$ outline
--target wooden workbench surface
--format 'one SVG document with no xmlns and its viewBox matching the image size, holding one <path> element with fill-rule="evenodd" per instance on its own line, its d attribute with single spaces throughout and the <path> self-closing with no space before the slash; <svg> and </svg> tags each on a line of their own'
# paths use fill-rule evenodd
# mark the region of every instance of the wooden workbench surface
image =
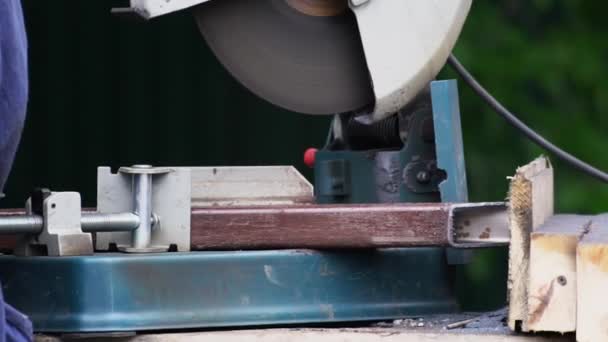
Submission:
<svg viewBox="0 0 608 342">
<path fill-rule="evenodd" d="M 438 330 L 434 331 L 429 330 L 423 331 L 391 329 L 387 328 L 368 328 L 364 329 L 278 329 L 208 332 L 198 332 L 171 334 L 155 334 L 116 338 L 105 337 L 95 338 L 83 338 L 87 341 L 144 342 L 192 342 L 196 341 L 235 342 L 243 341 L 260 342 L 342 342 L 350 341 L 367 342 L 435 342 L 439 341 L 446 342 L 539 342 L 561 341 L 570 342 L 575 341 L 574 336 L 570 335 L 561 336 L 551 335 L 542 336 L 538 335 L 515 335 L 496 333 L 455 332 Z M 77 341 L 73 339 L 64 339 L 56 337 L 38 336 L 35 341 L 44 342 Z"/>
<path fill-rule="evenodd" d="M 569 342 L 575 341 L 573 334 L 567 335 L 552 334 L 542 335 L 529 334 L 523 335 L 513 334 L 506 325 L 506 310 L 500 310 L 495 312 L 480 314 L 469 314 L 443 315 L 420 318 L 402 319 L 384 323 L 376 323 L 367 327 L 349 328 L 294 328 L 214 331 L 180 333 L 126 334 L 109 336 L 81 335 L 74 335 L 59 337 L 37 335 L 36 341 L 40 342 L 81 341 L 146 342 L 186 342 L 203 341 L 226 342 L 250 341 L 255 342 L 344 342 L 349 341 L 372 342 L 391 342 L 395 341 L 422 342 L 435 342 L 439 341 L 454 342 L 540 342 L 558 341 Z"/>
</svg>

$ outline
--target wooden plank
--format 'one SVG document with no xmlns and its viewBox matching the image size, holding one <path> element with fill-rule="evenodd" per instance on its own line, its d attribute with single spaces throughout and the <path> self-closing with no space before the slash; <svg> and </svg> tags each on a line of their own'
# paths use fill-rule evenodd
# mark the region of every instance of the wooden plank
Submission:
<svg viewBox="0 0 608 342">
<path fill-rule="evenodd" d="M 192 212 L 192 221 L 191 238 L 192 248 L 198 250 L 300 248 L 367 248 L 447 245 L 447 229 L 449 222 L 449 204 L 430 204 L 347 205 L 314 205 L 302 206 L 233 208 L 229 207 L 195 208 Z"/>
<path fill-rule="evenodd" d="M 530 233 L 544 223 L 554 213 L 553 202 L 553 170 L 548 158 L 541 157 L 529 164 L 518 169 L 515 175 L 511 180 L 508 199 L 511 240 L 509 255 L 508 291 L 509 303 L 508 325 L 513 330 L 528 331 L 527 323 L 528 317 L 528 294 Z"/>
<path fill-rule="evenodd" d="M 577 287 L 577 341 L 582 342 L 608 341 L 608 298 L 607 294 L 608 288 L 608 215 L 602 215 L 595 218 L 591 224 L 589 231 L 579 243 L 577 251 L 577 274 L 578 278 Z"/>
<path fill-rule="evenodd" d="M 543 331 L 558 332 L 562 333 L 576 331 L 576 250 L 578 242 L 589 228 L 592 218 L 588 216 L 566 215 L 556 215 L 551 218 L 543 225 L 531 234 L 529 276 L 528 307 L 528 329 L 538 332 Z"/>
</svg>

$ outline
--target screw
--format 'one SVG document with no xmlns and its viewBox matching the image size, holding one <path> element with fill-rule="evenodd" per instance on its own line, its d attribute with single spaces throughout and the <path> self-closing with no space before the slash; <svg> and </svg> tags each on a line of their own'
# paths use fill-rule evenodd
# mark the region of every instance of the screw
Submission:
<svg viewBox="0 0 608 342">
<path fill-rule="evenodd" d="M 567 278 L 564 276 L 559 276 L 557 279 L 558 284 L 560 284 L 562 286 L 566 286 L 567 284 Z"/>
<path fill-rule="evenodd" d="M 416 177 L 418 182 L 422 184 L 426 184 L 430 182 L 431 178 L 429 172 L 425 171 L 419 171 Z"/>
</svg>

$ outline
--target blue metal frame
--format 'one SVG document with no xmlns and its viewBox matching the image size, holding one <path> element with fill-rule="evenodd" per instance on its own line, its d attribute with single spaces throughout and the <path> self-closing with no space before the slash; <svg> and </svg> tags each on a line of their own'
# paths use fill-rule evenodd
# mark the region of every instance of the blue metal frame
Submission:
<svg viewBox="0 0 608 342">
<path fill-rule="evenodd" d="M 461 125 L 459 98 L 458 89 L 456 80 L 445 80 L 441 81 L 436 81 L 431 83 L 431 93 L 433 112 L 433 118 L 435 130 L 435 142 L 438 167 L 446 171 L 448 178 L 439 185 L 442 202 L 463 203 L 468 202 L 468 192 Z"/>
<path fill-rule="evenodd" d="M 7 301 L 32 318 L 36 332 L 97 332 L 245 326 L 383 320 L 406 316 L 455 311 L 457 307 L 450 290 L 444 251 L 434 248 L 412 248 L 369 251 L 349 251 L 325 252 L 301 250 L 237 252 L 201 252 L 148 255 L 102 254 L 86 257 L 43 257 L 21 258 L 10 256 L 0 257 L 0 276 Z"/>
<path fill-rule="evenodd" d="M 441 202 L 464 203 L 468 202 L 468 192 L 460 114 L 458 88 L 456 79 L 430 82 L 431 102 L 427 113 L 421 110 L 413 116 L 413 126 L 405 146 L 400 151 L 378 151 L 322 150 L 317 153 L 315 168 L 315 196 L 320 203 L 369 203 L 410 202 Z M 439 184 L 437 193 L 437 185 L 434 181 L 425 185 L 414 183 L 416 190 L 407 185 L 403 171 L 417 160 L 431 160 L 437 158 L 437 167 L 445 171 L 448 178 Z M 420 126 L 427 115 L 433 118 L 435 145 L 431 146 L 423 141 Z"/>
</svg>

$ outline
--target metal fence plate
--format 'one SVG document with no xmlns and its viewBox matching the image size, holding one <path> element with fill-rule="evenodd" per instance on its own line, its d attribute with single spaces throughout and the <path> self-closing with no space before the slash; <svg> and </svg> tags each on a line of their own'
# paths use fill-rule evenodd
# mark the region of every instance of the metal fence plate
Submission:
<svg viewBox="0 0 608 342">
<path fill-rule="evenodd" d="M 152 235 L 151 245 L 177 245 L 179 251 L 190 251 L 191 189 L 191 181 L 190 170 L 186 168 L 172 168 L 172 171 L 166 174 L 157 175 L 153 177 L 152 205 L 153 213 L 159 217 L 161 225 L 155 225 Z M 120 173 L 113 174 L 109 167 L 100 167 L 98 170 L 97 211 L 101 213 L 121 213 L 133 211 L 133 202 L 131 192 L 131 175 Z M 115 232 L 111 233 L 96 233 L 96 250 L 108 250 L 110 243 L 131 246 L 132 232 Z"/>
</svg>

